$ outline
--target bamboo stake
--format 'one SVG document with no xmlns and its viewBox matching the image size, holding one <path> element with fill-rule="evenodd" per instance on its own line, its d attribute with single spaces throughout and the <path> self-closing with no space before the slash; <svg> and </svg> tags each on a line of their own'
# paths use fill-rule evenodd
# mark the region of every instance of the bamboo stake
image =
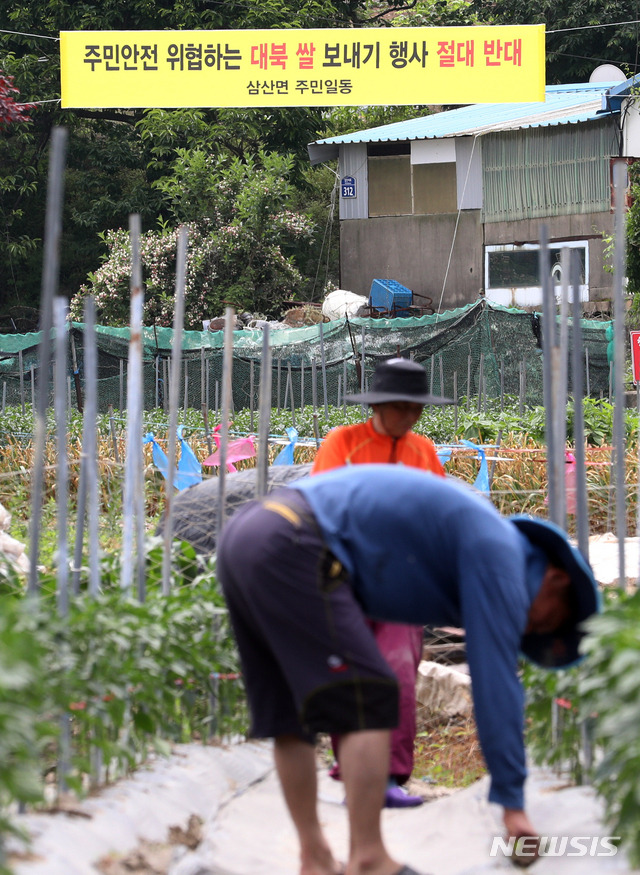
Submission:
<svg viewBox="0 0 640 875">
<path fill-rule="evenodd" d="M 234 308 L 228 306 L 225 311 L 222 387 L 222 403 L 220 441 L 219 451 L 220 455 L 219 472 L 219 493 L 217 521 L 217 541 L 225 521 L 226 501 L 226 471 L 230 421 L 232 404 L 233 335 L 233 328 L 235 316 Z"/>
<path fill-rule="evenodd" d="M 348 393 L 348 381 L 347 366 L 347 362 L 346 357 L 343 361 L 343 391 L 342 400 L 343 410 L 343 414 L 346 415 L 346 407 L 347 405 L 346 396 Z"/>
<path fill-rule="evenodd" d="M 176 461 L 176 447 L 178 416 L 178 397 L 182 356 L 182 342 L 184 318 L 184 307 L 188 237 L 188 229 L 183 224 L 179 231 L 177 243 L 177 253 L 173 331 L 173 343 L 171 355 L 171 373 L 169 407 L 168 452 L 167 451 L 168 469 L 165 484 L 165 518 L 163 534 L 162 592 L 166 597 L 171 592 L 171 568 L 173 529 L 173 502 Z"/>
<path fill-rule="evenodd" d="M 255 362 L 251 359 L 250 366 L 250 383 L 249 396 L 250 418 L 250 430 L 253 434 L 254 428 L 254 412 L 255 400 L 254 396 L 255 392 Z"/>
<path fill-rule="evenodd" d="M 365 328 L 363 324 L 361 335 L 361 350 L 360 373 L 360 389 L 361 393 L 365 393 Z M 367 419 L 368 408 L 366 404 L 362 403 L 361 406 L 361 412 L 363 421 Z"/>
<path fill-rule="evenodd" d="M 453 389 L 454 411 L 454 435 L 457 435 L 458 423 L 458 375 L 457 371 L 454 371 L 453 378 Z"/>
<path fill-rule="evenodd" d="M 53 302 L 58 282 L 64 168 L 67 139 L 67 131 L 56 126 L 52 133 L 49 161 L 44 243 L 42 287 L 40 314 L 39 372 L 37 399 L 34 411 L 34 465 L 32 483 L 31 515 L 29 537 L 29 575 L 27 587 L 29 594 L 34 595 L 38 589 L 39 548 L 41 531 L 46 431 L 46 414 L 49 386 L 49 369 L 51 358 L 51 329 L 53 321 Z"/>
<path fill-rule="evenodd" d="M 276 408 L 279 413 L 281 406 L 281 359 L 278 359 L 277 364 L 277 372 L 276 395 Z"/>
<path fill-rule="evenodd" d="M 574 440 L 576 464 L 576 526 L 578 547 L 586 560 L 589 560 L 589 534 L 588 501 L 586 478 L 584 423 L 582 352 L 583 339 L 579 295 L 580 274 L 577 254 L 574 250 L 572 254 L 570 277 L 573 290 L 572 313 L 572 384 L 574 411 Z"/>
<path fill-rule="evenodd" d="M 99 559 L 99 487 L 98 464 L 97 427 L 97 348 L 95 328 L 95 305 L 93 297 L 89 297 L 84 302 L 85 340 L 85 389 L 88 394 L 84 413 L 85 423 L 88 423 L 86 433 L 88 514 L 89 593 L 94 597 L 98 594 L 100 586 Z M 83 451 L 85 443 L 83 439 Z"/>
<path fill-rule="evenodd" d="M 324 332 L 323 323 L 320 321 L 319 326 L 320 352 L 321 356 L 321 366 L 325 417 L 325 421 L 329 419 L 327 388 L 327 381 L 326 360 L 324 342 Z"/>
<path fill-rule="evenodd" d="M 139 597 L 144 594 L 140 592 L 141 573 L 144 569 L 144 543 L 140 536 L 140 521 L 144 525 L 143 507 L 144 495 L 142 476 L 142 320 L 144 299 L 142 283 L 139 245 L 140 237 L 140 215 L 134 214 L 129 217 L 129 225 L 132 255 L 131 268 L 130 332 L 127 377 L 127 412 L 125 466 L 123 490 L 123 531 L 120 587 L 128 596 L 131 591 L 135 568 Z M 137 538 L 137 551 L 133 546 Z"/>
<path fill-rule="evenodd" d="M 67 344 L 66 327 L 67 299 L 58 295 L 53 302 L 53 321 L 55 334 L 54 347 L 54 407 L 56 442 L 56 488 L 57 566 L 57 604 L 59 616 L 68 618 L 69 608 L 68 515 L 68 490 L 69 486 L 67 444 L 67 397 L 66 393 L 67 359 Z M 70 716 L 68 712 L 60 715 L 59 763 L 57 775 L 59 792 L 63 794 L 68 789 L 67 780 L 70 770 L 71 730 Z"/>
<path fill-rule="evenodd" d="M 118 466 L 120 462 L 115 428 L 115 424 L 113 406 L 109 404 L 109 423 L 110 431 L 114 453 L 114 459 Z"/>
<path fill-rule="evenodd" d="M 550 519 L 560 525 L 559 514 L 559 475 L 557 461 L 557 448 L 554 412 L 556 404 L 553 376 L 556 339 L 555 301 L 550 272 L 550 257 L 548 243 L 548 230 L 546 224 L 541 224 L 540 232 L 539 268 L 543 294 L 543 392 L 544 396 L 547 454 L 548 504 Z"/>
<path fill-rule="evenodd" d="M 293 428 L 296 428 L 296 424 L 295 403 L 293 391 L 292 368 L 291 362 L 289 359 L 288 364 L 288 370 L 287 379 L 290 396 L 290 403 L 292 420 L 292 424 Z"/>
<path fill-rule="evenodd" d="M 25 413 L 25 392 L 24 381 L 23 358 L 23 353 L 21 349 L 18 354 L 19 379 L 20 391 L 21 411 L 24 416 Z"/>
<path fill-rule="evenodd" d="M 201 346 L 200 355 L 200 405 L 201 410 L 205 402 L 205 395 L 206 373 L 204 353 L 204 346 Z"/>
<path fill-rule="evenodd" d="M 84 303 L 84 360 L 86 404 L 83 414 L 83 428 L 78 491 L 76 525 L 72 578 L 72 590 L 74 594 L 79 594 L 84 539 L 85 519 L 87 515 L 87 498 L 91 506 L 89 510 L 89 554 L 90 572 L 89 593 L 95 597 L 99 590 L 99 578 L 97 562 L 98 551 L 97 536 L 97 453 L 96 430 L 96 392 L 97 388 L 95 330 L 95 307 L 93 297 L 87 297 Z M 91 531 L 92 523 L 96 525 L 95 532 Z M 92 544 L 92 534 L 96 541 Z"/>
<path fill-rule="evenodd" d="M 313 416 L 317 417 L 317 371 L 315 357 L 311 362 L 311 378 L 312 400 L 312 404 Z"/>
<path fill-rule="evenodd" d="M 58 558 L 57 563 L 57 592 L 58 610 L 61 616 L 67 617 L 69 608 L 68 582 L 69 578 L 68 549 L 68 464 L 67 441 L 67 395 L 66 390 L 67 360 L 66 311 L 67 301 L 63 296 L 57 296 L 53 303 L 53 314 L 55 334 L 54 351 L 54 409 L 56 429 L 56 475 L 57 541 Z"/>
<path fill-rule="evenodd" d="M 81 384 L 78 366 L 75 340 L 72 332 L 70 336 L 72 359 L 72 366 L 76 396 L 76 402 L 77 408 L 81 413 L 83 410 L 83 401 Z"/>
<path fill-rule="evenodd" d="M 613 170 L 615 219 L 614 256 L 614 400 L 613 444 L 615 449 L 616 523 L 616 535 L 618 540 L 619 584 L 624 589 L 625 583 L 626 500 L 625 479 L 625 442 L 624 425 L 625 407 L 624 384 L 625 360 L 625 324 L 624 291 L 626 231 L 624 202 L 627 183 L 627 170 L 625 161 L 620 159 L 615 161 Z"/>
<path fill-rule="evenodd" d="M 263 337 L 260 376 L 259 399 L 258 446 L 256 472 L 256 487 L 255 494 L 258 499 L 267 493 L 267 475 L 269 460 L 269 449 L 268 442 L 270 427 L 272 384 L 272 370 L 271 351 L 269 343 L 270 335 L 270 325 L 265 325 L 263 332 Z"/>
</svg>

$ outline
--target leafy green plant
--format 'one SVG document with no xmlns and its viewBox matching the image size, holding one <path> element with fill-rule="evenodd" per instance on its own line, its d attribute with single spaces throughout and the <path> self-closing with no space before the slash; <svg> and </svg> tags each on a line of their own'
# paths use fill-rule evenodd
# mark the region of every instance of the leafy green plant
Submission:
<svg viewBox="0 0 640 875">
<path fill-rule="evenodd" d="M 11 594 L 5 594 L 0 597 L 1 608 L 0 613 L 0 873 L 4 875 L 8 870 L 2 865 L 2 852 L 3 836 L 16 831 L 8 812 L 12 802 L 18 801 L 24 804 L 41 802 L 43 794 L 40 763 L 55 734 L 55 729 L 48 716 L 52 706 L 52 698 L 46 675 L 42 670 L 44 651 L 42 642 L 34 631 L 24 628 L 21 621 L 25 607 Z"/>
<path fill-rule="evenodd" d="M 604 612 L 588 621 L 588 631 L 582 646 L 586 658 L 579 667 L 557 672 L 546 672 L 527 663 L 523 665 L 523 682 L 526 694 L 526 729 L 528 750 L 535 763 L 554 767 L 578 783 L 589 779 L 605 803 L 605 816 L 613 834 L 620 836 L 634 865 L 640 863 L 640 808 L 638 804 L 638 774 L 640 770 L 640 739 L 637 731 L 640 718 L 640 592 L 630 595 L 616 590 L 606 593 Z"/>
<path fill-rule="evenodd" d="M 161 594 L 161 542 L 151 538 L 147 550 L 147 596 L 143 603 L 124 594 L 119 587 L 120 567 L 112 555 L 102 568 L 102 592 L 95 598 L 88 596 L 83 578 L 79 595 L 71 598 L 68 616 L 58 614 L 54 574 L 43 573 L 38 597 L 26 597 L 13 576 L 6 574 L 0 592 L 0 842 L 13 829 L 8 812 L 11 803 L 33 804 L 43 800 L 43 774 L 54 771 L 74 792 L 83 793 L 91 780 L 117 777 L 144 760 L 150 747 L 166 751 L 168 743 L 246 732 L 247 718 L 236 650 L 215 573 L 215 562 L 199 559 L 191 546 L 176 541 L 173 546 L 173 577 L 170 595 Z M 57 731 L 64 721 L 69 728 L 70 750 L 62 750 L 56 741 Z M 95 754 L 99 752 L 104 770 L 96 775 Z M 59 772 L 63 757 L 67 765 Z"/>
<path fill-rule="evenodd" d="M 638 803 L 638 775 L 640 771 L 640 660 L 640 591 L 628 597 L 621 593 L 611 600 L 605 613 L 589 620 L 590 633 L 585 644 L 589 669 L 581 681 L 580 690 L 586 711 L 596 716 L 596 737 L 602 754 L 594 774 L 594 785 L 604 800 L 606 816 L 615 834 L 620 835 L 627 845 L 634 865 L 640 863 L 640 807 Z"/>
<path fill-rule="evenodd" d="M 579 693 L 579 684 L 585 670 L 583 666 L 552 672 L 540 669 L 528 662 L 523 662 L 522 679 L 526 694 L 526 729 L 527 747 L 534 763 L 555 767 L 577 784 L 581 784 L 588 777 L 589 763 L 585 762 L 583 747 L 583 725 L 586 717 Z"/>
</svg>

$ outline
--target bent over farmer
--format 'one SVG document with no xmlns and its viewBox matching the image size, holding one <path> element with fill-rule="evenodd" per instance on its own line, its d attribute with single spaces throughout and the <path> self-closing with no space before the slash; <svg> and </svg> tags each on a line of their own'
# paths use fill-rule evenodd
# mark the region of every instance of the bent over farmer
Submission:
<svg viewBox="0 0 640 875">
<path fill-rule="evenodd" d="M 318 820 L 314 737 L 317 732 L 341 734 L 341 768 L 349 817 L 350 851 L 344 875 L 416 875 L 389 855 L 381 835 L 380 818 L 388 775 L 390 733 L 398 719 L 398 682 L 378 648 L 365 619 L 464 626 L 479 739 L 491 778 L 489 800 L 503 805 L 506 833 L 517 838 L 537 835 L 524 809 L 525 754 L 523 739 L 523 693 L 517 673 L 520 653 L 548 668 L 564 667 L 578 661 L 582 622 L 600 608 L 597 587 L 589 566 L 560 529 L 545 521 L 524 517 L 502 518 L 488 500 L 464 484 L 401 466 L 357 465 L 302 480 L 241 507 L 223 529 L 218 550 L 218 569 L 240 653 L 251 715 L 251 735 L 275 738 L 275 761 L 284 796 L 300 842 L 300 875 L 337 875 L 340 871 Z"/>
</svg>

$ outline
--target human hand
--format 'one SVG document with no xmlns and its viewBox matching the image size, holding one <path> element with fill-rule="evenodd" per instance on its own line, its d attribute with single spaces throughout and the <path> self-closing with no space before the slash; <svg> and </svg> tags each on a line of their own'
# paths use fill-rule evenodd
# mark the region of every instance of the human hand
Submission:
<svg viewBox="0 0 640 875">
<path fill-rule="evenodd" d="M 516 841 L 511 858 L 513 864 L 522 867 L 526 867 L 532 864 L 539 857 L 539 837 L 524 810 L 504 808 L 503 819 L 508 837 L 514 837 Z"/>
</svg>

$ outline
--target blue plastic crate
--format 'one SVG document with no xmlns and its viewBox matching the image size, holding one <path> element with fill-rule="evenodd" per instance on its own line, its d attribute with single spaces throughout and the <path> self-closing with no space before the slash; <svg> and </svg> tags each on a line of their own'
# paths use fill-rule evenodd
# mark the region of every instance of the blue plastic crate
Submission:
<svg viewBox="0 0 640 875">
<path fill-rule="evenodd" d="M 370 306 L 381 312 L 393 312 L 397 315 L 403 315 L 403 311 L 407 308 L 411 307 L 413 294 L 411 290 L 394 280 L 390 279 L 373 279 L 370 294 Z"/>
</svg>

